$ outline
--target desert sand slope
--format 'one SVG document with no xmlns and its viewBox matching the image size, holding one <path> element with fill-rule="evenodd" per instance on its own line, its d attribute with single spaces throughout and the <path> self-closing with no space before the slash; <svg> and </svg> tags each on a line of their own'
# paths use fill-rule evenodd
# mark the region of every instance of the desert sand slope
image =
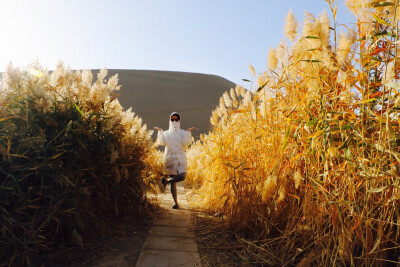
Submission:
<svg viewBox="0 0 400 267">
<path fill-rule="evenodd" d="M 197 139 L 201 133 L 207 133 L 210 126 L 210 120 L 211 113 L 219 103 L 219 99 L 225 91 L 235 87 L 235 84 L 224 78 L 214 75 L 167 71 L 129 70 L 120 70 L 114 69 L 109 71 L 109 75 L 119 74 L 119 84 L 122 85 L 119 100 L 122 105 L 126 108 L 132 107 L 132 110 L 144 120 L 150 128 L 157 126 L 168 130 L 169 115 L 174 111 L 180 113 L 182 117 L 181 127 L 184 129 L 194 126 L 199 129 L 192 134 Z M 97 74 L 98 70 L 92 70 L 93 74 Z"/>
</svg>

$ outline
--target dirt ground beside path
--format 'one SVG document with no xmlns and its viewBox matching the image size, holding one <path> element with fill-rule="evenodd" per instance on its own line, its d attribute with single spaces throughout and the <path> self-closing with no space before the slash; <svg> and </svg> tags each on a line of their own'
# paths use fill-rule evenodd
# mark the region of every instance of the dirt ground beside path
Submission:
<svg viewBox="0 0 400 267">
<path fill-rule="evenodd" d="M 243 252 L 244 247 L 238 240 L 236 235 L 232 232 L 226 231 L 226 227 L 220 217 L 206 212 L 195 205 L 197 194 L 190 188 L 187 195 L 189 204 L 191 208 L 192 213 L 193 229 L 198 247 L 202 265 L 203 267 L 236 266 L 244 267 L 253 266 L 261 266 L 248 257 L 247 258 Z"/>
<path fill-rule="evenodd" d="M 148 234 L 150 228 L 153 222 L 153 219 L 151 215 L 140 218 L 141 219 L 129 217 L 122 219 L 113 219 L 107 222 L 108 227 L 102 237 L 96 237 L 86 242 L 84 251 L 77 251 L 71 254 L 70 264 L 65 266 L 121 266 L 135 266 L 143 244 Z"/>
<path fill-rule="evenodd" d="M 202 265 L 203 267 L 236 266 L 244 267 L 255 266 L 261 266 L 251 262 L 248 259 L 244 258 L 241 252 L 243 248 L 241 244 L 237 240 L 232 233 L 227 232 L 223 229 L 223 225 L 218 218 L 203 212 L 199 211 L 192 214 L 194 228 Z"/>
<path fill-rule="evenodd" d="M 115 231 L 103 242 L 99 244 L 101 256 L 92 258 L 92 261 L 84 265 L 88 266 L 121 266 L 119 267 L 128 266 L 134 266 L 139 256 L 143 244 L 147 236 L 153 220 L 152 218 L 146 218 L 138 222 L 130 222 L 126 220 L 116 227 Z"/>
</svg>

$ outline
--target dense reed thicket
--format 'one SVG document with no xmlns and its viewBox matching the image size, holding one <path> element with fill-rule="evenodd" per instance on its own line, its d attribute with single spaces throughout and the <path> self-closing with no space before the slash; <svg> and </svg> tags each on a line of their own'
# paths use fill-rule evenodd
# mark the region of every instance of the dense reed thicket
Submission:
<svg viewBox="0 0 400 267">
<path fill-rule="evenodd" d="M 39 265 L 43 263 L 51 265 L 65 263 L 57 252 L 73 247 L 84 247 L 86 238 L 93 235 L 101 234 L 106 217 L 125 216 L 140 216 L 148 204 L 145 193 L 152 180 L 146 178 L 150 170 L 151 155 L 154 151 L 149 131 L 139 118 L 129 109 L 124 111 L 117 99 L 118 81 L 117 75 L 106 80 L 107 70 L 100 70 L 95 81 L 90 70 L 80 71 L 72 71 L 65 68 L 61 62 L 51 74 L 41 68 L 37 63 L 23 70 L 10 66 L 2 76 L 0 97 L 0 265 Z"/>
<path fill-rule="evenodd" d="M 257 81 L 251 92 L 239 87 L 224 94 L 211 119 L 212 130 L 193 146 L 189 152 L 189 182 L 198 187 L 199 201 L 204 207 L 221 215 L 230 229 L 237 233 L 250 260 L 270 265 L 329 266 L 343 265 L 372 266 L 399 263 L 400 243 L 399 117 L 400 87 L 399 82 L 399 28 L 400 9 L 398 1 L 348 0 L 345 5 L 355 14 L 355 24 L 341 25 L 336 21 L 337 1 L 331 0 L 326 2 L 333 15 L 331 20 L 326 12 L 316 17 L 306 11 L 301 32 L 293 14 L 289 12 L 284 30 L 286 37 L 277 48 L 269 51 L 268 70 L 258 76 L 250 65 L 253 78 Z"/>
</svg>

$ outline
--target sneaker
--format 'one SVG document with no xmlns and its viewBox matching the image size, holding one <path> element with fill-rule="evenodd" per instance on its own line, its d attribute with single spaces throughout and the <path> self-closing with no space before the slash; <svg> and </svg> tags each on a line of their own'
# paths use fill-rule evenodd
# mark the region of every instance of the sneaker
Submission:
<svg viewBox="0 0 400 267">
<path fill-rule="evenodd" d="M 178 204 L 174 204 L 172 207 L 172 209 L 178 209 L 179 207 L 179 205 Z"/>
</svg>

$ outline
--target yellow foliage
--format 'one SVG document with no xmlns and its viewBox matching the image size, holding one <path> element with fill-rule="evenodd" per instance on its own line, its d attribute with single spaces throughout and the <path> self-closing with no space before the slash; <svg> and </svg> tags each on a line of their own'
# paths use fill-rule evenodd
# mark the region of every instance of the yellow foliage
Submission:
<svg viewBox="0 0 400 267">
<path fill-rule="evenodd" d="M 338 260 L 357 265 L 368 264 L 387 256 L 385 249 L 400 252 L 398 245 L 400 234 L 397 218 L 400 214 L 399 203 L 392 197 L 394 189 L 400 186 L 398 169 L 400 152 L 398 145 L 399 114 L 398 109 L 400 90 L 398 83 L 398 45 L 397 19 L 394 15 L 395 8 L 386 2 L 346 1 L 357 16 L 358 28 L 339 35 L 334 23 L 330 23 L 326 12 L 317 17 L 306 13 L 302 34 L 298 33 L 293 13 L 289 13 L 285 33 L 293 45 L 289 46 L 284 42 L 270 53 L 272 71 L 268 70 L 258 77 L 257 87 L 248 91 L 238 87 L 222 96 L 224 106 L 220 105 L 212 114 L 212 130 L 193 146 L 188 153 L 190 178 L 189 183 L 196 184 L 199 204 L 206 209 L 224 215 L 230 227 L 247 236 L 261 238 L 256 244 L 272 254 L 265 255 L 288 255 L 276 261 L 276 265 L 286 265 L 290 262 L 303 264 L 315 262 L 319 265 L 333 265 Z M 332 13 L 336 16 L 335 1 L 329 1 Z M 300 257 L 298 252 L 300 247 L 308 249 Z M 307 231 L 292 231 L 301 227 Z M 333 43 L 336 34 L 338 44 Z"/>
</svg>

